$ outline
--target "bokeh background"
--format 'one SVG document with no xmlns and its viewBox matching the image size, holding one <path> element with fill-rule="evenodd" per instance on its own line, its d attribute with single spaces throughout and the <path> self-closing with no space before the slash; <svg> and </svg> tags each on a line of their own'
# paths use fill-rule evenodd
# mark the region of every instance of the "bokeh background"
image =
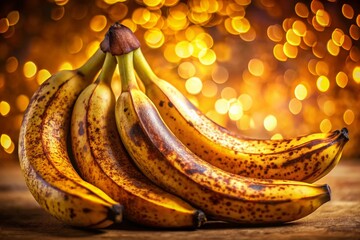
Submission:
<svg viewBox="0 0 360 240">
<path fill-rule="evenodd" d="M 230 129 L 244 135 L 260 138 L 286 138 L 316 132 L 329 132 L 346 126 L 349 130 L 351 139 L 345 148 L 344 155 L 348 158 L 360 157 L 360 119 L 359 115 L 360 101 L 360 1 L 315 0 L 311 1 L 277 0 L 191 0 L 187 1 L 171 0 L 42 0 L 5 1 L 0 0 L 0 133 L 1 139 L 0 158 L 16 160 L 19 130 L 24 112 L 34 91 L 52 74 L 62 69 L 73 69 L 79 67 L 98 47 L 110 25 L 118 21 L 132 29 L 141 42 L 143 51 L 156 73 L 176 86 L 196 105 L 213 120 Z M 117 95 L 121 89 L 118 73 L 116 73 L 112 85 Z"/>
</svg>

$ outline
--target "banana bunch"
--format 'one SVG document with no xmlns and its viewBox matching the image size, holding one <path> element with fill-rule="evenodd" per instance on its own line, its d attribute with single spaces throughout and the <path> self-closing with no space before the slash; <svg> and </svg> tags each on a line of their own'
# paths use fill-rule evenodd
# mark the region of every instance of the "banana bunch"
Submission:
<svg viewBox="0 0 360 240">
<path fill-rule="evenodd" d="M 141 51 L 139 42 L 131 30 L 116 22 L 108 31 L 99 49 L 83 66 L 76 70 L 56 73 L 40 86 L 33 96 L 24 117 L 19 140 L 19 159 L 27 185 L 34 197 L 44 209 L 64 223 L 75 226 L 99 228 L 106 227 L 123 219 L 146 226 L 165 228 L 200 228 L 209 218 L 245 224 L 282 223 L 296 220 L 308 215 L 330 199 L 330 189 L 328 185 L 320 185 L 312 183 L 327 174 L 339 161 L 344 146 L 348 139 L 347 129 L 325 134 L 321 133 L 283 140 L 268 140 L 252 139 L 236 135 L 217 125 L 207 118 L 172 85 L 154 74 Z M 120 96 L 115 96 L 110 85 L 117 65 L 120 72 L 122 90 Z M 140 82 L 144 88 L 139 87 Z"/>
</svg>

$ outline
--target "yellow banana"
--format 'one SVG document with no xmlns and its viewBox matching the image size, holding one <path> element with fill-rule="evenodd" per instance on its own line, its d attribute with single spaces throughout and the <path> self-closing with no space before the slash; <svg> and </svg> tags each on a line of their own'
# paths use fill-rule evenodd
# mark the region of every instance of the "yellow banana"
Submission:
<svg viewBox="0 0 360 240">
<path fill-rule="evenodd" d="M 201 209 L 208 215 L 217 219 L 241 223 L 277 223 L 297 220 L 311 213 L 324 203 L 330 200 L 330 190 L 328 185 L 316 185 L 293 181 L 247 178 L 226 172 L 202 160 L 179 141 L 165 124 L 155 106 L 147 96 L 138 88 L 133 67 L 133 52 L 116 57 L 118 61 L 122 83 L 122 92 L 117 101 L 115 115 L 117 126 L 123 143 L 139 169 L 155 183 L 171 192 L 180 196 Z"/>
<path fill-rule="evenodd" d="M 192 151 L 201 158 L 218 167 L 229 172 L 250 177 L 297 180 L 308 182 L 313 182 L 324 176 L 338 163 L 344 146 L 348 139 L 348 133 L 346 128 L 330 133 L 317 133 L 291 139 L 277 140 L 265 140 L 245 138 L 234 134 L 212 121 L 203 114 L 178 90 L 168 82 L 157 77 L 150 67 L 142 53 L 140 47 L 134 51 L 134 65 L 139 78 L 144 82 L 146 93 L 156 106 L 165 122 L 175 135 Z"/>
<path fill-rule="evenodd" d="M 74 226 L 101 228 L 122 220 L 122 206 L 113 200 L 98 188 L 82 180 L 72 165 L 68 151 L 68 143 L 67 139 L 69 128 L 72 107 L 81 90 L 91 83 L 103 63 L 105 54 L 99 49 L 83 66 L 76 70 L 61 71 L 52 76 L 40 86 L 33 96 L 25 114 L 20 131 L 19 144 L 19 161 L 29 190 L 40 205 L 53 216 L 65 223 Z"/>
<path fill-rule="evenodd" d="M 72 146 L 75 159 L 81 175 L 85 180 L 100 188 L 115 200 L 121 202 L 124 206 L 124 217 L 129 220 L 136 223 L 148 226 L 159 227 L 169 227 L 173 228 L 186 227 L 197 228 L 205 222 L 205 216 L 203 212 L 195 209 L 187 203 L 179 198 L 161 189 L 149 181 L 136 167 L 122 144 L 116 125 L 114 112 L 115 108 L 115 96 L 111 88 L 111 80 L 116 64 L 116 59 L 108 52 L 99 79 L 89 86 L 82 92 L 77 100 L 72 114 L 71 127 Z"/>
</svg>

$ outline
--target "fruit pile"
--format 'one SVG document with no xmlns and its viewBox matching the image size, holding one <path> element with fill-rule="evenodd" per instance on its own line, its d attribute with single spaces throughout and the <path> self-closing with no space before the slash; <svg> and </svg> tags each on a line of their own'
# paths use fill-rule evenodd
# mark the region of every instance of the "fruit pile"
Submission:
<svg viewBox="0 0 360 240">
<path fill-rule="evenodd" d="M 237 135 L 217 125 L 200 112 L 194 105 L 167 81 L 160 79 L 154 74 L 141 51 L 139 42 L 131 30 L 116 22 L 108 31 L 97 52 L 80 69 L 57 72 L 42 84 L 33 96 L 24 117 L 19 140 L 19 154 L 20 164 L 28 187 L 39 204 L 54 217 L 69 225 L 96 228 L 102 228 L 124 219 L 141 225 L 165 228 L 199 228 L 209 219 L 213 219 L 246 224 L 269 224 L 293 221 L 308 215 L 330 199 L 330 190 L 328 185 L 313 184 L 338 164 L 345 144 L 348 140 L 348 131 L 344 129 L 328 133 L 319 133 L 283 140 L 268 140 L 252 139 Z M 112 77 L 117 65 L 120 72 L 122 88 L 121 96 L 115 96 L 111 88 Z"/>
</svg>

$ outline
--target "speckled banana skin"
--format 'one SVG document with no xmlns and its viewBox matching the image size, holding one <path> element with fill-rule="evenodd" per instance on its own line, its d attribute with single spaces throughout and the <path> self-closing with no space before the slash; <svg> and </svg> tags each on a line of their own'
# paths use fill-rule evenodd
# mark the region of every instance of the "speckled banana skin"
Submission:
<svg viewBox="0 0 360 240">
<path fill-rule="evenodd" d="M 153 101 L 165 122 L 174 134 L 192 151 L 201 158 L 218 167 L 229 172 L 249 177 L 296 180 L 308 182 L 314 182 L 322 177 L 335 167 L 340 159 L 344 146 L 348 139 L 348 134 L 345 128 L 340 131 L 335 131 L 331 133 L 319 133 L 283 140 L 263 140 L 246 138 L 238 136 L 213 122 L 198 110 L 184 95 L 168 82 L 158 78 L 152 71 L 140 49 L 134 50 L 134 64 L 137 74 L 144 83 L 147 96 Z"/>
<path fill-rule="evenodd" d="M 20 131 L 19 144 L 19 161 L 29 190 L 40 205 L 53 216 L 66 224 L 74 226 L 98 228 L 106 227 L 122 220 L 122 206 L 113 200 L 98 188 L 82 180 L 73 167 L 68 152 L 68 143 L 67 139 L 72 109 L 78 95 L 92 80 L 101 67 L 105 55 L 100 49 L 78 70 L 58 72 L 42 84 L 33 96 L 25 114 Z"/>
<path fill-rule="evenodd" d="M 293 221 L 308 215 L 324 203 L 330 200 L 330 191 L 328 185 L 317 185 L 285 180 L 268 180 L 243 177 L 226 172 L 202 160 L 192 152 L 176 138 L 161 118 L 155 106 L 147 96 L 138 88 L 134 75 L 132 53 L 116 57 L 120 67 L 123 91 L 117 101 L 115 114 L 117 126 L 123 143 L 139 169 L 155 183 L 167 190 L 182 197 L 203 210 L 207 215 L 217 219 L 240 223 L 252 224 L 265 223 L 277 223 Z"/>
<path fill-rule="evenodd" d="M 205 217 L 204 213 L 194 208 L 183 200 L 163 190 L 150 182 L 136 167 L 122 144 L 117 128 L 115 120 L 115 97 L 110 85 L 111 83 L 112 75 L 116 65 L 116 59 L 108 53 L 101 73 L 98 80 L 86 88 L 80 95 L 76 102 L 72 115 L 71 127 L 72 145 L 73 151 L 80 174 L 87 181 L 100 188 L 116 201 L 121 202 L 124 206 L 124 218 L 136 223 L 148 226 L 165 228 L 193 228 L 200 227 L 205 221 Z"/>
</svg>

